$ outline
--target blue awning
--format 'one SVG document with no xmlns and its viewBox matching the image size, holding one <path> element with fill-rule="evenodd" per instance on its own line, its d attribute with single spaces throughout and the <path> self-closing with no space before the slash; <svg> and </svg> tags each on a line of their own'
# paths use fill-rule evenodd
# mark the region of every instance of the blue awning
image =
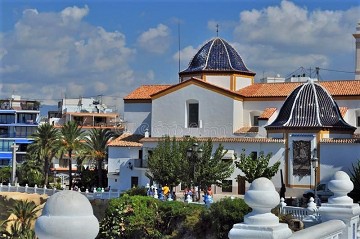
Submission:
<svg viewBox="0 0 360 239">
<path fill-rule="evenodd" d="M 12 159 L 12 153 L 6 152 L 0 152 L 0 159 Z"/>
<path fill-rule="evenodd" d="M 28 144 L 33 142 L 33 140 L 25 139 L 15 139 L 15 143 L 18 144 Z"/>
</svg>

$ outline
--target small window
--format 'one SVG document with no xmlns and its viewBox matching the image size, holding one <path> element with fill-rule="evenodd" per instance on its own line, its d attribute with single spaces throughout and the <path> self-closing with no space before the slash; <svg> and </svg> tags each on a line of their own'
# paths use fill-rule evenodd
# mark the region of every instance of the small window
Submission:
<svg viewBox="0 0 360 239">
<path fill-rule="evenodd" d="M 357 119 L 357 127 L 360 127 L 360 116 L 358 116 Z"/>
<path fill-rule="evenodd" d="M 258 121 L 259 116 L 254 116 L 253 119 L 253 126 L 259 126 L 259 119 Z"/>
<path fill-rule="evenodd" d="M 140 178 L 136 177 L 131 177 L 131 187 L 133 188 L 134 187 L 138 187 L 138 179 Z"/>
<path fill-rule="evenodd" d="M 117 179 L 115 179 L 115 182 L 117 182 Z"/>
<path fill-rule="evenodd" d="M 141 159 L 142 159 L 143 155 L 143 150 L 139 150 L 138 158 Z"/>
<path fill-rule="evenodd" d="M 222 192 L 232 192 L 232 180 L 223 180 L 222 183 Z"/>
<path fill-rule="evenodd" d="M 189 106 L 188 117 L 189 115 L 188 126 L 190 128 L 198 128 L 199 126 L 199 104 L 197 103 L 190 103 Z"/>
</svg>

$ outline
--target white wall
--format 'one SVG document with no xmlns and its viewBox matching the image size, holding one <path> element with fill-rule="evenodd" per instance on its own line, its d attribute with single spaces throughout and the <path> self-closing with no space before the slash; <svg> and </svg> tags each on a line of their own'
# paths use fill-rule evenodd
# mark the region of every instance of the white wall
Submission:
<svg viewBox="0 0 360 239">
<path fill-rule="evenodd" d="M 273 117 L 270 118 L 268 122 L 268 124 L 272 123 L 273 120 L 275 120 L 278 113 L 280 109 L 284 102 L 285 101 L 244 101 L 244 111 L 243 115 L 244 119 L 243 118 L 244 125 L 242 126 L 250 126 L 251 124 L 251 120 L 250 113 L 255 111 L 259 111 L 261 112 L 265 110 L 267 108 L 275 108 L 277 109 L 275 113 L 274 111 Z"/>
<path fill-rule="evenodd" d="M 235 82 L 236 80 L 236 89 L 234 90 L 238 90 L 243 88 L 252 84 L 252 79 L 247 77 L 243 77 L 237 76 Z"/>
<path fill-rule="evenodd" d="M 209 83 L 213 84 L 226 89 L 230 90 L 230 76 L 217 76 L 207 75 L 206 77 L 206 81 Z"/>
<path fill-rule="evenodd" d="M 150 134 L 151 134 L 151 103 L 125 103 L 124 106 L 124 119 L 126 127 L 126 132 L 128 132 L 132 134 L 139 134 L 144 135 L 144 134 L 147 128 L 148 129 Z"/>
<path fill-rule="evenodd" d="M 232 136 L 233 130 L 233 99 L 229 97 L 225 96 L 195 85 L 190 85 L 188 86 L 173 92 L 154 100 L 152 104 L 152 137 L 160 137 L 164 135 L 179 136 L 190 135 L 200 137 L 227 137 Z M 186 115 L 187 113 L 187 100 L 196 100 L 199 104 L 199 119 L 202 123 L 200 128 L 188 128 Z"/>
<path fill-rule="evenodd" d="M 320 150 L 321 154 L 320 161 L 321 164 L 320 169 L 321 182 L 328 182 L 334 174 L 337 171 L 341 170 L 349 174 L 352 169 L 352 163 L 357 164 L 357 162 L 360 158 L 360 145 L 355 143 L 349 144 L 320 143 Z"/>
</svg>

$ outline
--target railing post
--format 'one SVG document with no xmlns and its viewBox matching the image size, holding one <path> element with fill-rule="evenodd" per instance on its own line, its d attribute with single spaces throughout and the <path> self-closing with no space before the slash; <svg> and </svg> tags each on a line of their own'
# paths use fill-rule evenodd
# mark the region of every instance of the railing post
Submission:
<svg viewBox="0 0 360 239">
<path fill-rule="evenodd" d="M 56 192 L 56 187 L 53 187 L 53 191 L 52 194 L 55 194 Z"/>
<path fill-rule="evenodd" d="M 0 192 L 4 191 L 3 190 L 3 185 L 4 184 L 0 183 Z"/>
<path fill-rule="evenodd" d="M 11 183 L 8 183 L 8 192 L 12 191 L 11 190 Z"/>
<path fill-rule="evenodd" d="M 346 228 L 341 236 L 342 239 L 353 238 L 357 238 L 356 234 L 358 226 L 358 222 L 360 213 L 360 207 L 358 203 L 353 203 L 353 199 L 352 199 L 346 195 L 352 190 L 354 186 L 349 177 L 346 173 L 342 171 L 337 171 L 334 175 L 332 179 L 328 184 L 328 188 L 335 194 L 328 199 L 328 203 L 323 203 L 319 210 L 323 222 L 335 219 L 342 220 L 345 224 L 347 228 Z"/>
<path fill-rule="evenodd" d="M 244 217 L 244 223 L 235 224 L 227 236 L 231 239 L 238 239 L 242 238 L 253 239 L 259 238 L 278 239 L 286 239 L 290 237 L 292 233 L 287 224 L 283 223 L 279 223 L 279 218 L 271 213 L 271 209 L 277 206 L 280 200 L 279 194 L 277 193 L 273 184 L 269 179 L 261 177 L 253 181 L 249 189 L 245 194 L 244 200 L 253 210 Z"/>
<path fill-rule="evenodd" d="M 307 205 L 307 209 L 308 215 L 302 220 L 304 224 L 304 227 L 307 228 L 315 225 L 321 223 L 321 219 L 318 214 L 318 210 L 317 205 L 314 201 L 314 199 L 312 196 L 309 200 L 309 202 Z"/>
<path fill-rule="evenodd" d="M 44 185 L 43 190 L 43 194 L 46 194 L 46 189 L 47 189 L 46 185 Z"/>
<path fill-rule="evenodd" d="M 28 184 L 26 184 L 25 187 L 25 193 L 29 192 L 28 191 Z"/>
<path fill-rule="evenodd" d="M 280 200 L 279 209 L 280 213 L 279 211 L 280 214 L 284 214 L 284 207 L 288 205 L 285 203 L 285 199 L 282 197 Z"/>
<path fill-rule="evenodd" d="M 37 193 L 37 184 L 35 184 L 34 187 L 34 193 Z"/>
<path fill-rule="evenodd" d="M 18 192 L 19 188 L 19 183 L 17 183 L 15 184 L 16 188 L 16 192 Z"/>
</svg>

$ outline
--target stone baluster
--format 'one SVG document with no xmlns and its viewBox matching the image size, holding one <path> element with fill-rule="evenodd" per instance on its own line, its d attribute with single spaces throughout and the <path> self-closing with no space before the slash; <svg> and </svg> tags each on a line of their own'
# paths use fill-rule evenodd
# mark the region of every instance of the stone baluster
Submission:
<svg viewBox="0 0 360 239">
<path fill-rule="evenodd" d="M 11 190 L 11 183 L 8 183 L 8 192 L 12 191 Z"/>
<path fill-rule="evenodd" d="M 47 187 L 48 186 L 44 185 L 43 190 L 43 194 L 46 194 Z"/>
<path fill-rule="evenodd" d="M 42 214 L 36 221 L 35 226 L 35 234 L 40 239 L 48 239 L 52 238 L 63 239 L 75 238 L 90 239 L 94 239 L 97 235 L 99 231 L 99 223 L 97 219 L 93 214 L 93 209 L 88 199 L 77 191 L 65 190 L 51 196 L 47 201 L 43 209 Z"/>
<path fill-rule="evenodd" d="M 34 193 L 37 193 L 37 188 L 38 188 L 36 183 L 34 186 Z"/>
<path fill-rule="evenodd" d="M 318 213 L 318 208 L 313 197 L 312 196 L 309 200 L 309 204 L 308 202 L 307 207 L 308 215 L 301 221 L 304 223 L 304 227 L 307 228 L 308 228 L 317 224 L 321 223 L 321 218 L 319 218 Z"/>
<path fill-rule="evenodd" d="M 234 224 L 228 235 L 230 239 L 238 239 L 242 238 L 253 239 L 262 238 L 275 239 L 285 239 L 290 237 L 292 233 L 287 224 L 283 223 L 279 223 L 279 218 L 271 213 L 271 209 L 277 206 L 280 200 L 279 194 L 277 193 L 273 184 L 268 178 L 258 178 L 251 183 L 249 190 L 245 194 L 245 201 L 253 210 L 244 217 L 244 223 Z"/>
<path fill-rule="evenodd" d="M 285 206 L 287 206 L 286 202 L 285 204 L 285 199 L 282 197 L 281 196 L 279 207 L 280 214 L 284 214 L 284 210 Z"/>
<path fill-rule="evenodd" d="M 353 200 L 346 195 L 352 190 L 354 186 L 349 177 L 346 173 L 342 171 L 337 171 L 334 175 L 332 179 L 328 184 L 328 188 L 335 194 L 328 199 L 328 203 L 323 203 L 319 210 L 321 217 L 323 222 L 335 219 L 342 220 L 347 227 L 344 231 L 340 238 L 356 238 L 356 234 L 358 226 L 358 222 L 360 213 L 360 208 L 359 204 L 353 202 Z"/>
<path fill-rule="evenodd" d="M 0 192 L 4 191 L 3 190 L 3 185 L 4 184 L 0 183 Z"/>
<path fill-rule="evenodd" d="M 28 191 L 28 186 L 29 188 L 28 184 L 25 184 L 25 193 L 29 192 Z"/>
</svg>

